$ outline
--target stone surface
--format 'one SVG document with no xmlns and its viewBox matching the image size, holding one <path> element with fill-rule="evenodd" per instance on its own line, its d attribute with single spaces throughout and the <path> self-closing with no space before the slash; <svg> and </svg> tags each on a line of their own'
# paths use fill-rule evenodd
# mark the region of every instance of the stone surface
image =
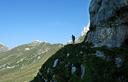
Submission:
<svg viewBox="0 0 128 82">
<path fill-rule="evenodd" d="M 100 51 L 96 51 L 96 55 L 95 53 L 96 57 L 98 57 L 104 59 L 105 59 L 105 54 L 104 53 Z"/>
<path fill-rule="evenodd" d="M 74 74 L 75 73 L 77 68 L 72 64 L 71 73 Z"/>
<path fill-rule="evenodd" d="M 90 15 L 90 31 L 88 35 L 87 40 L 88 42 L 92 42 L 96 48 L 97 47 L 105 46 L 112 47 L 117 47 L 121 46 L 124 41 L 124 40 L 128 38 L 128 0 L 92 0 L 90 4 L 90 9 L 89 7 Z"/>
<path fill-rule="evenodd" d="M 59 59 L 56 59 L 54 62 L 53 67 L 56 67 L 57 63 L 58 65 Z"/>
<path fill-rule="evenodd" d="M 120 57 L 116 57 L 118 58 L 115 58 L 115 63 L 118 68 L 122 66 L 123 62 L 121 58 Z"/>
<path fill-rule="evenodd" d="M 81 76 L 81 78 L 82 80 L 85 74 L 85 67 L 82 63 L 80 67 L 81 67 L 81 73 L 82 71 Z"/>
</svg>

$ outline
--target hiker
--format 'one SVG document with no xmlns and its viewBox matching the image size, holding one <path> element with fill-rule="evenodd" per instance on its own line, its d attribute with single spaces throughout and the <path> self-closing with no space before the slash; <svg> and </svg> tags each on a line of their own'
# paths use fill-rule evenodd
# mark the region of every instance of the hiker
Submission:
<svg viewBox="0 0 128 82">
<path fill-rule="evenodd" d="M 72 35 L 72 39 L 73 45 L 75 42 L 75 37 L 76 36 Z"/>
</svg>

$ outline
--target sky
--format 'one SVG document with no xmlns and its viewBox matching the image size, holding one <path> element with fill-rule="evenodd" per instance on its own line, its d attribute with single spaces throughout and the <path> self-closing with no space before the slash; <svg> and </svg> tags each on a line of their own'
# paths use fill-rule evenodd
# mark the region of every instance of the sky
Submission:
<svg viewBox="0 0 128 82">
<path fill-rule="evenodd" d="M 46 41 L 52 43 L 65 43 L 70 40 L 72 34 L 78 37 L 83 29 L 83 27 L 87 25 L 89 21 L 89 10 L 88 12 L 90 0 L 0 0 L 0 42 L 4 43 L 5 44 L 9 47 L 15 47 L 15 46 L 31 42 L 31 41 L 36 40 Z"/>
</svg>

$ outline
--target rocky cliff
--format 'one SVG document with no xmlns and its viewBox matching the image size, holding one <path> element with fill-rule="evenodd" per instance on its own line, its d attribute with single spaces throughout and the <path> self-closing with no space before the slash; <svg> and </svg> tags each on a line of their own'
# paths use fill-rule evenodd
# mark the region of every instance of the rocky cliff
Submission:
<svg viewBox="0 0 128 82">
<path fill-rule="evenodd" d="M 90 32 L 89 32 L 87 41 L 91 42 L 93 43 L 95 47 L 105 46 L 112 47 L 118 47 L 122 45 L 122 43 L 124 43 L 128 38 L 128 0 L 92 0 L 90 4 L 90 9 L 89 7 L 90 15 Z"/>
</svg>

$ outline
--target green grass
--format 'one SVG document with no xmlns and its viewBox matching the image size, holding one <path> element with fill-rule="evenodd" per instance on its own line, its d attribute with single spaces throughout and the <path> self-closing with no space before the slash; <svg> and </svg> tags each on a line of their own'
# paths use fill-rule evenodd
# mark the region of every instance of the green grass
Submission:
<svg viewBox="0 0 128 82">
<path fill-rule="evenodd" d="M 102 47 L 96 48 L 92 48 L 92 44 L 86 43 L 81 43 L 77 44 L 71 44 L 67 45 L 62 48 L 57 52 L 49 59 L 44 63 L 39 71 L 43 74 L 41 75 L 38 73 L 36 77 L 30 82 L 44 82 L 42 78 L 43 77 L 48 80 L 48 82 L 52 81 L 50 80 L 55 80 L 58 82 L 127 82 L 128 80 L 128 61 L 128 52 L 127 47 L 113 48 Z M 80 78 L 80 75 L 76 74 L 78 73 L 72 74 L 70 74 L 70 70 L 69 72 L 67 65 L 70 63 L 71 64 L 78 65 L 83 64 L 85 67 L 86 71 L 83 79 Z M 121 67 L 117 67 L 115 63 L 115 58 L 119 57 L 123 59 Z M 96 53 L 96 51 L 100 51 L 104 53 L 105 55 L 105 59 L 100 58 L 95 55 Z M 52 67 L 54 62 L 57 59 L 61 60 L 60 61 L 60 63 L 54 68 Z M 71 56 L 67 57 L 67 53 L 71 54 L 69 55 Z M 82 51 L 83 53 L 81 54 L 80 52 Z M 49 68 L 49 72 L 47 72 L 48 70 Z"/>
<path fill-rule="evenodd" d="M 49 58 L 59 49 L 63 46 L 59 44 L 50 44 L 46 43 L 42 43 L 34 46 L 30 46 L 33 44 L 27 44 L 19 46 L 11 50 L 0 54 L 0 66 L 6 64 L 5 69 L 0 68 L 0 82 L 28 82 L 33 79 L 36 75 L 42 64 Z M 16 66 L 16 67 L 8 69 L 7 70 L 7 66 Z M 31 50 L 26 51 L 25 48 L 31 48 Z M 41 52 L 47 50 L 45 49 L 49 49 L 49 50 L 43 53 L 40 53 L 41 50 Z M 39 59 L 37 58 L 40 57 Z M 21 60 L 23 61 L 20 61 Z M 21 62 L 18 62 L 19 61 Z"/>
</svg>

